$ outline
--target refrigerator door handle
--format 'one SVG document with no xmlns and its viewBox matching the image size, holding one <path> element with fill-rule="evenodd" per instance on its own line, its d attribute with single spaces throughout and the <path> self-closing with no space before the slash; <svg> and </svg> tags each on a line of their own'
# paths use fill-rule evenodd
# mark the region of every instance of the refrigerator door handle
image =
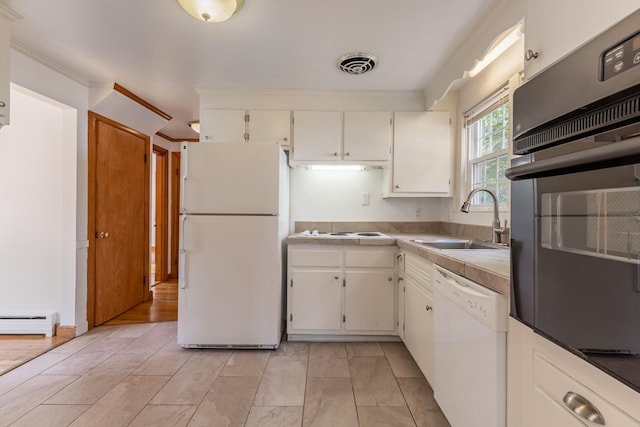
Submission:
<svg viewBox="0 0 640 427">
<path fill-rule="evenodd" d="M 185 227 L 187 216 L 183 214 L 182 218 L 182 222 L 181 226 L 182 230 L 181 236 L 182 236 L 181 242 L 181 246 L 179 252 L 179 267 L 178 265 L 179 277 L 178 283 L 180 289 L 186 289 L 186 255 L 185 244 L 186 242 Z"/>
<path fill-rule="evenodd" d="M 182 173 L 182 178 L 183 184 L 187 181 L 188 173 L 188 152 L 186 142 L 181 154 L 181 167 L 183 168 Z M 180 204 L 179 208 L 181 213 L 186 213 L 185 205 L 184 203 L 185 199 L 185 195 L 187 186 L 185 185 L 181 185 L 180 198 Z"/>
</svg>

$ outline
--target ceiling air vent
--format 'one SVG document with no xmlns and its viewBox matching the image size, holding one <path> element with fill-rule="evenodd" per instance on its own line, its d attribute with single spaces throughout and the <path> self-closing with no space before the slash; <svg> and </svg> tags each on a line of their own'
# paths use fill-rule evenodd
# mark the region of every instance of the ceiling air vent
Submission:
<svg viewBox="0 0 640 427">
<path fill-rule="evenodd" d="M 338 61 L 339 68 L 346 73 L 357 75 L 366 73 L 376 67 L 377 63 L 377 59 L 374 55 L 363 53 L 352 53 L 343 56 Z"/>
</svg>

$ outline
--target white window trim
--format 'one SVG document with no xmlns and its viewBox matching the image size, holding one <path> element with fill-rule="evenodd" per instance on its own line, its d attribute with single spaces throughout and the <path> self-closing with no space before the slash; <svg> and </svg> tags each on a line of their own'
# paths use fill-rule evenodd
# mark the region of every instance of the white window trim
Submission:
<svg viewBox="0 0 640 427">
<path fill-rule="evenodd" d="M 507 88 L 508 98 L 511 108 L 509 116 L 509 137 L 508 147 L 505 149 L 508 156 L 509 163 L 514 156 L 512 152 L 513 132 L 513 94 L 515 90 L 523 81 L 524 76 L 523 72 L 519 72 L 509 78 L 507 83 L 501 85 L 486 98 L 462 115 L 460 131 L 461 141 L 459 162 L 461 182 L 459 186 L 458 203 L 453 204 L 459 206 L 464 201 L 471 190 L 471 178 L 469 169 L 469 144 L 467 130 L 467 115 L 475 111 L 481 112 L 495 102 L 495 97 L 501 88 Z M 484 205 L 474 205 L 473 211 L 480 212 L 486 212 L 493 211 L 493 207 Z M 499 212 L 510 212 L 510 197 L 507 202 L 499 205 Z M 508 181 L 508 194 L 510 194 L 510 181 Z"/>
</svg>

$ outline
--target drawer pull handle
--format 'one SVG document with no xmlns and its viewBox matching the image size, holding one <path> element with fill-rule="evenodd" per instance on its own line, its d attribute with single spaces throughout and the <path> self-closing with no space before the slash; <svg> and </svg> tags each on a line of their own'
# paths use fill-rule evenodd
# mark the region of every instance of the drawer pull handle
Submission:
<svg viewBox="0 0 640 427">
<path fill-rule="evenodd" d="M 605 425 L 604 418 L 594 405 L 581 395 L 571 391 L 569 391 L 564 395 L 563 401 L 568 408 L 572 410 L 575 414 L 584 419 L 596 424 Z"/>
</svg>

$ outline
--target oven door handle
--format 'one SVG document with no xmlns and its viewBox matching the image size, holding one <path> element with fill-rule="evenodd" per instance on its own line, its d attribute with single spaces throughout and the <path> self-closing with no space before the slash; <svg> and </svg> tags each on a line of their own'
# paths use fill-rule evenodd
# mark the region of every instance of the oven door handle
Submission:
<svg viewBox="0 0 640 427">
<path fill-rule="evenodd" d="M 505 175 L 509 180 L 517 180 L 541 177 L 546 176 L 554 176 L 587 170 L 599 169 L 616 165 L 630 164 L 640 161 L 640 137 L 636 137 L 630 139 L 574 153 L 562 155 L 557 157 L 536 161 L 507 169 Z"/>
</svg>

